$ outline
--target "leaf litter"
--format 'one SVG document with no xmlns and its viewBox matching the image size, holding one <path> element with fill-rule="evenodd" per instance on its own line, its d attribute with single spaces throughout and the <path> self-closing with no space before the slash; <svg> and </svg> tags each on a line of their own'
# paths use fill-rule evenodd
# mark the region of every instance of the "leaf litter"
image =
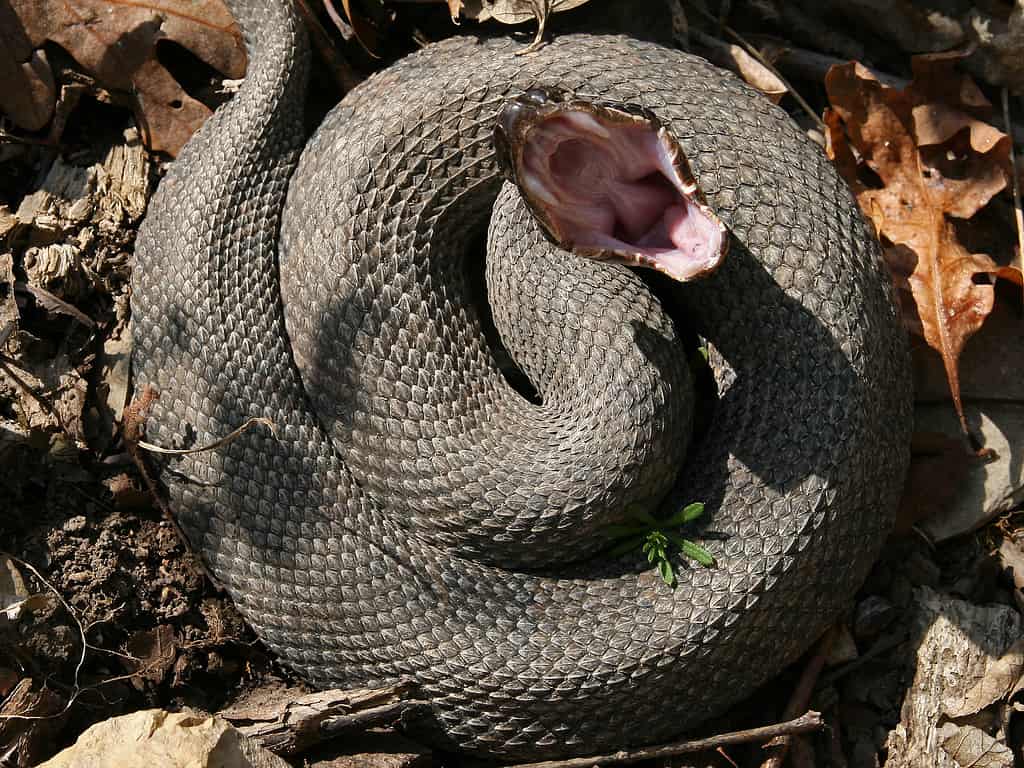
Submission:
<svg viewBox="0 0 1024 768">
<path fill-rule="evenodd" d="M 175 156 L 191 134 L 210 116 L 212 110 L 189 94 L 164 65 L 159 56 L 159 46 L 168 42 L 178 43 L 219 72 L 236 79 L 242 76 L 246 64 L 239 31 L 221 0 L 152 0 L 128 4 L 102 0 L 12 0 L 11 5 L 32 48 L 39 49 L 48 41 L 60 45 L 106 89 L 131 94 L 138 120 L 151 150 Z M 37 98 L 28 106 L 17 106 L 23 122 L 39 123 L 36 113 L 44 111 Z"/>
<path fill-rule="evenodd" d="M 16 489 L 18 509 L 45 509 L 44 519 L 18 529 L 16 540 L 44 569 L 89 627 L 89 643 L 100 644 L 125 677 L 123 690 L 115 680 L 122 676 L 98 665 L 91 653 L 86 668 L 92 677 L 115 674 L 106 695 L 161 705 L 196 688 L 237 684 L 252 657 L 238 649 L 225 653 L 217 645 L 244 632 L 239 619 L 219 595 L 195 601 L 204 592 L 200 572 L 176 538 L 171 524 L 153 510 L 153 499 L 141 490 L 138 475 L 116 453 L 126 447 L 116 419 L 104 427 L 104 438 L 71 443 L 57 438 L 53 421 L 21 404 L 21 413 L 34 413 L 32 425 L 6 420 L 0 429 L 0 448 L 7 476 L 0 480 Z M 887 257 L 902 268 L 898 280 L 906 301 L 914 302 L 916 285 L 932 312 L 964 306 L 967 319 L 951 319 L 961 348 L 992 307 L 991 277 L 1019 280 L 1019 274 L 1001 272 L 1008 261 L 1000 250 L 973 247 L 961 227 L 993 208 L 992 199 L 1005 193 L 1008 140 L 992 126 L 991 108 L 981 92 L 948 65 L 955 56 L 915 66 L 913 83 L 898 96 L 886 92 L 857 66 L 845 73 L 849 103 L 836 99 L 827 117 L 834 154 L 864 205 L 867 200 L 879 218 L 871 217 L 887 245 Z M 0 205 L 0 238 L 17 228 L 6 248 L 0 248 L 0 282 L 9 287 L 9 301 L 0 306 L 0 332 L 9 327 L 6 355 L 36 371 L 43 361 L 25 351 L 78 329 L 72 344 L 52 344 L 49 355 L 58 374 L 75 369 L 74 388 L 88 381 L 89 394 L 76 398 L 71 409 L 75 421 L 101 406 L 119 414 L 119 407 L 98 402 L 108 389 L 122 407 L 126 402 L 126 386 L 96 380 L 102 364 L 77 352 L 101 338 L 126 337 L 127 301 L 117 301 L 97 311 L 95 299 L 109 293 L 116 296 L 124 287 L 106 279 L 95 281 L 91 263 L 80 263 L 108 233 L 83 207 L 35 205 L 31 220 L 22 220 Z M 98 27 L 108 37 L 67 47 L 100 87 L 138 95 L 137 119 L 151 139 L 146 147 L 171 153 L 205 117 L 199 109 L 191 120 L 172 104 L 185 90 L 168 72 L 140 67 L 127 87 L 103 76 L 89 58 L 116 59 L 119 42 L 148 66 L 161 67 L 157 52 L 170 42 L 193 51 L 204 62 L 237 78 L 203 53 L 207 47 L 223 59 L 236 55 L 226 49 L 238 42 L 222 32 L 170 24 L 182 1 L 140 5 L 140 19 L 147 8 L 154 23 L 147 31 L 125 33 L 130 21 Z M 787 106 L 789 99 L 800 99 L 799 85 L 819 81 L 787 73 L 796 89 L 755 55 L 764 45 L 735 11 L 732 25 L 744 35 L 716 45 L 714 37 L 731 28 L 724 25 L 726 11 L 693 39 L 697 53 L 718 47 L 733 59 L 722 62 Z M 61 680 L 61 658 L 78 647 L 46 641 L 44 631 L 58 639 L 60 625 L 36 611 L 17 610 L 19 632 L 27 633 L 27 652 L 45 662 L 35 675 L 0 664 L 2 696 L 17 688 L 28 696 L 42 679 Z M 0 102 L 3 111 L 23 110 L 30 120 L 42 123 L 54 91 L 45 82 L 51 45 L 67 35 L 66 18 L 49 20 L 42 49 L 37 35 L 14 59 L 30 79 L 25 105 Z M 569 4 L 531 0 L 438 0 L 437 9 L 448 25 L 450 16 L 479 20 L 487 15 L 499 23 L 519 23 L 569 8 Z M 934 464 L 918 484 L 922 497 L 938 484 L 954 485 L 956 464 L 967 459 L 957 446 L 941 439 L 916 446 Z M 1011 658 L 993 665 L 991 679 L 981 679 L 971 697 L 972 705 L 991 711 L 1020 692 L 1010 680 L 1020 661 Z M 51 500 L 64 494 L 68 486 L 56 473 L 48 490 L 34 481 L 54 468 L 90 464 L 78 472 L 95 480 L 104 461 L 111 469 L 95 482 L 75 480 L 74 488 L 55 508 Z M 1013 24 L 1009 30 L 994 25 L 989 53 L 999 48 L 1004 75 L 1013 75 L 1023 57 L 1014 59 Z M 110 222 L 110 230 L 134 231 L 148 191 L 143 184 L 139 202 L 122 220 Z M 898 561 L 912 576 L 889 580 L 895 585 L 939 578 L 929 569 Z M 401 2 L 345 1 L 344 8 L 357 14 L 368 7 L 413 8 Z M 906 611 L 907 597 L 888 582 L 874 592 L 890 597 L 897 612 Z M 922 311 L 915 302 L 905 314 L 920 326 L 918 334 L 927 339 Z M 70 7 L 101 9 L 112 4 L 101 0 L 75 0 Z M 777 5 L 788 19 L 798 5 L 759 1 L 759 9 Z M 966 756 L 964 732 L 945 751 Z M 50 712 L 66 703 L 59 694 L 48 693 Z M 935 291 L 930 282 L 951 283 L 961 292 Z M 906 519 L 915 520 L 928 511 L 918 502 Z M 62 390 L 60 383 L 40 385 L 44 395 Z M 909 216 L 905 208 L 925 208 L 920 220 Z M 225 620 L 233 629 L 225 634 L 214 628 Z M 200 0 L 216 19 L 216 3 Z M 868 152 L 853 135 L 860 131 L 859 139 L 872 141 Z M 130 244 L 116 244 L 118 254 L 130 252 Z M 30 0 L 14 0 L 17 10 L 31 5 Z M 32 736 L 37 745 L 44 743 L 42 729 Z M 95 229 L 101 236 L 91 240 L 83 230 Z M 848 723 L 841 722 L 844 739 L 851 737 Z M 47 328 L 29 320 L 45 315 Z M 0 72 L 9 71 L 10 60 L 0 61 Z M 95 328 L 85 328 L 83 318 L 94 322 Z M 116 353 L 126 360 L 131 348 Z M 888 180 L 872 163 L 891 174 Z"/>
</svg>

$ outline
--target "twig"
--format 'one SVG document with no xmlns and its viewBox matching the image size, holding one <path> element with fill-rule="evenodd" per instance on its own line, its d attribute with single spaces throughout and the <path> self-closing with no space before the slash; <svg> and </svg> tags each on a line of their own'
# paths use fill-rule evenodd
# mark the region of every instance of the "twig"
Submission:
<svg viewBox="0 0 1024 768">
<path fill-rule="evenodd" d="M 1010 137 L 1009 153 L 1011 169 L 1015 218 L 1018 240 L 1018 265 L 1024 273 L 1024 213 L 1022 213 L 1022 207 L 1020 185 L 1020 173 L 1017 165 L 1014 145 L 1013 128 L 1010 117 L 1008 91 L 1005 86 L 1002 90 L 1002 106 L 1006 130 Z"/>
<path fill-rule="evenodd" d="M 538 23 L 538 28 L 534 40 L 526 47 L 520 50 L 516 51 L 514 55 L 518 56 L 527 55 L 540 49 L 543 45 L 547 21 L 551 11 L 551 0 L 530 0 L 530 6 Z"/>
<path fill-rule="evenodd" d="M 337 717 L 326 720 L 322 723 L 320 729 L 326 738 L 331 738 L 355 731 L 361 731 L 377 726 L 394 722 L 402 718 L 429 713 L 431 706 L 429 701 L 413 699 L 395 702 L 368 709 L 357 713 Z"/>
<path fill-rule="evenodd" d="M 781 736 L 816 731 L 822 728 L 824 724 L 819 712 L 808 711 L 801 716 L 792 720 L 772 725 L 727 733 L 696 740 L 677 742 L 661 746 L 621 751 L 607 755 L 530 763 L 513 765 L 508 768 L 585 768 L 620 763 L 631 763 L 652 759 L 657 759 L 706 750 L 729 745 L 770 740 Z"/>
<path fill-rule="evenodd" d="M 799 712 L 806 709 L 809 703 L 819 676 L 837 633 L 836 627 L 831 627 L 821 638 L 812 657 L 805 666 L 797 685 L 794 690 L 784 712 L 784 718 L 793 718 Z M 791 735 L 784 735 L 775 740 L 770 748 L 771 753 L 763 762 L 761 768 L 781 768 L 793 740 Z"/>
<path fill-rule="evenodd" d="M 350 91 L 363 80 L 354 70 L 347 60 L 342 57 L 336 49 L 324 28 L 306 0 L 296 0 L 296 4 L 302 16 L 313 43 L 322 59 L 327 63 L 336 84 L 343 93 Z M 325 3 L 325 7 L 337 26 L 341 18 L 335 18 L 337 12 L 330 3 Z"/>
<path fill-rule="evenodd" d="M 0 370 L 7 374 L 10 379 L 29 396 L 50 416 L 55 420 L 60 431 L 73 442 L 77 442 L 64 423 L 60 415 L 44 395 L 17 374 L 15 369 L 20 367 L 14 360 L 0 353 Z"/>
<path fill-rule="evenodd" d="M 800 79 L 822 83 L 828 72 L 833 66 L 847 64 L 851 59 L 837 57 L 789 45 L 783 45 L 771 40 L 764 46 L 765 54 L 779 67 L 786 70 Z M 866 67 L 879 81 L 886 85 L 902 90 L 910 84 L 910 80 L 870 67 Z"/>
<path fill-rule="evenodd" d="M 232 442 L 257 424 L 261 424 L 269 428 L 276 439 L 278 435 L 274 422 L 265 417 L 252 417 L 228 434 L 209 444 L 195 448 L 185 449 L 172 449 L 160 447 L 140 439 L 135 441 L 137 446 L 151 452 L 167 455 L 181 456 L 195 454 L 215 450 Z"/>
<path fill-rule="evenodd" d="M 294 697 L 288 689 L 275 693 L 272 702 L 261 701 L 256 706 L 241 702 L 217 714 L 234 725 L 245 735 L 276 754 L 291 755 L 302 752 L 318 743 L 352 731 L 359 731 L 381 724 L 394 722 L 407 715 L 422 713 L 430 708 L 429 702 L 405 697 L 416 691 L 412 680 L 401 680 L 396 684 L 376 689 L 329 690 Z"/>
</svg>

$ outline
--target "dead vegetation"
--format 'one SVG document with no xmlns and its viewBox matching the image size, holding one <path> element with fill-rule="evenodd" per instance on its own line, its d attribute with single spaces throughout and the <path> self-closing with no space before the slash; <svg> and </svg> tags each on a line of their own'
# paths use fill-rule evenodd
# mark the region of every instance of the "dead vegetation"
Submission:
<svg viewBox="0 0 1024 768">
<path fill-rule="evenodd" d="M 696 764 L 863 766 L 1024 766 L 1023 703 L 1024 517 L 1021 513 L 1024 400 L 1020 190 L 1024 113 L 1024 2 L 801 0 L 668 0 L 637 7 L 608 0 L 344 0 L 337 6 L 302 0 L 319 59 L 310 123 L 362 78 L 425 41 L 509 23 L 527 49 L 563 29 L 657 28 L 663 39 L 731 69 L 791 114 L 834 160 L 882 240 L 914 343 L 918 432 L 898 532 L 829 644 L 723 721 L 707 726 L 712 734 L 794 718 L 807 708 L 821 711 L 829 728 L 791 739 L 787 757 L 720 742 Z M 130 399 L 129 281 L 134 233 L 163 166 L 219 103 L 245 68 L 238 35 L 218 0 L 141 2 L 112 14 L 109 0 L 56 3 L 15 0 L 0 13 L 0 91 L 0 506 L 0 751 L 0 766 L 33 766 L 110 716 L 150 707 L 236 713 L 240 703 L 286 678 L 186 548 L 131 460 L 138 437 L 121 418 Z M 296 765 L 424 765 L 440 758 L 419 747 L 375 734 L 342 738 L 291 762 Z M 303 692 L 291 692 L 269 721 L 277 728 Z M 162 725 L 200 726 L 208 720 L 192 716 Z M 404 704 L 374 726 L 400 718 Z"/>
</svg>

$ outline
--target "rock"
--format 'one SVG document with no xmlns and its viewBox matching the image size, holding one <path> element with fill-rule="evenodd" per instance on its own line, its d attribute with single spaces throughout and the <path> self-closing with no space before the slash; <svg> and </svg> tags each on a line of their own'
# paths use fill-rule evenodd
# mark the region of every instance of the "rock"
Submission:
<svg viewBox="0 0 1024 768">
<path fill-rule="evenodd" d="M 882 597 L 875 595 L 870 595 L 860 602 L 856 607 L 854 615 L 854 636 L 861 642 L 872 639 L 886 629 L 896 616 L 896 609 L 889 601 Z"/>
<path fill-rule="evenodd" d="M 990 659 L 998 659 L 1018 640 L 1022 631 L 1022 618 L 1012 607 L 1000 605 L 977 606 L 942 594 L 925 587 L 916 589 L 911 623 L 916 654 L 910 663 L 916 674 L 904 699 L 900 722 L 890 735 L 886 745 L 888 753 L 886 768 L 961 768 L 953 750 L 937 748 L 949 736 L 941 730 L 953 713 L 960 712 L 970 693 L 976 692 L 989 671 Z"/>
<path fill-rule="evenodd" d="M 252 743 L 224 720 L 188 710 L 176 713 L 153 709 L 109 719 L 92 726 L 83 733 L 75 744 L 39 766 L 39 768 L 188 768 L 290 768 L 287 762 Z"/>
<path fill-rule="evenodd" d="M 1024 442 L 1024 403 L 965 403 L 969 424 L 976 435 L 980 436 L 985 447 L 995 451 L 997 458 L 987 464 L 979 460 L 970 467 L 962 484 L 952 501 L 945 509 L 920 522 L 918 527 L 937 543 L 970 532 L 1024 501 L 1024 466 L 1015 453 Z M 917 429 L 957 434 L 960 428 L 952 405 L 919 405 L 915 409 Z"/>
</svg>

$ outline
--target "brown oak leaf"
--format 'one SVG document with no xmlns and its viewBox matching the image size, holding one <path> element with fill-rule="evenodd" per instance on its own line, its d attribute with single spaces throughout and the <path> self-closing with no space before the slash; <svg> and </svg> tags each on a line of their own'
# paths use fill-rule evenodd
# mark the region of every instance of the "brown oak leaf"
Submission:
<svg viewBox="0 0 1024 768">
<path fill-rule="evenodd" d="M 232 78 L 242 77 L 245 67 L 245 57 L 239 32 L 221 0 L 145 0 L 129 3 L 118 0 L 12 0 L 12 6 L 33 48 L 39 48 L 48 40 L 64 48 L 107 90 L 132 93 L 136 100 L 136 113 L 150 149 L 175 155 L 211 112 L 205 105 L 188 95 L 157 57 L 160 41 L 172 41 L 184 47 L 215 69 Z"/>
<path fill-rule="evenodd" d="M 825 113 L 830 157 L 850 184 L 863 210 L 874 224 L 902 298 L 906 325 L 942 356 L 951 392 L 964 432 L 968 433 L 960 396 L 958 361 L 965 342 L 977 331 L 994 306 L 996 277 L 1022 283 L 1019 269 L 998 265 L 989 255 L 972 253 L 959 240 L 953 219 L 969 219 L 1008 186 L 1010 138 L 985 121 L 991 107 L 972 80 L 954 70 L 959 53 L 915 57 L 913 82 L 901 90 L 880 83 L 869 70 L 856 62 L 832 67 L 825 80 L 832 109 Z M 863 173 L 865 165 L 874 175 Z"/>
<path fill-rule="evenodd" d="M 5 84 L 0 89 L 0 110 L 16 124 L 25 130 L 34 131 L 41 129 L 48 123 L 53 112 L 56 100 L 55 82 L 44 52 L 34 50 L 9 4 L 0 0 L 0 83 Z"/>
</svg>

